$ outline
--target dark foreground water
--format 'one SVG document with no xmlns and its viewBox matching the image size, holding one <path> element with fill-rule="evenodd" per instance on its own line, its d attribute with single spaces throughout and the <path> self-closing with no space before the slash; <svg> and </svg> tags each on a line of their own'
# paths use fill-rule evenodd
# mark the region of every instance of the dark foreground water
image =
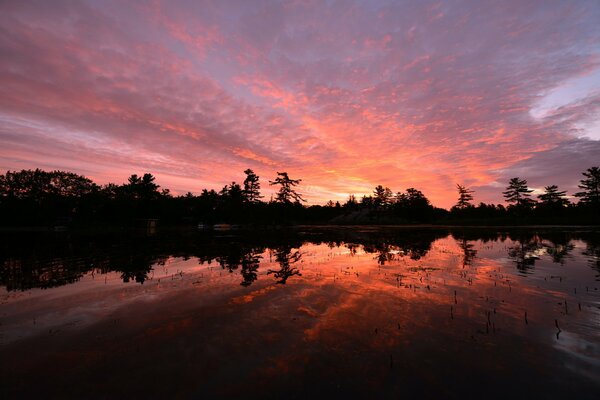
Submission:
<svg viewBox="0 0 600 400">
<path fill-rule="evenodd" d="M 564 398 L 600 398 L 600 233 L 587 230 L 433 230 L 352 227 L 223 233 L 184 232 L 85 234 L 2 234 L 0 248 L 0 398 L 54 397 L 85 398 L 324 398 Z"/>
</svg>

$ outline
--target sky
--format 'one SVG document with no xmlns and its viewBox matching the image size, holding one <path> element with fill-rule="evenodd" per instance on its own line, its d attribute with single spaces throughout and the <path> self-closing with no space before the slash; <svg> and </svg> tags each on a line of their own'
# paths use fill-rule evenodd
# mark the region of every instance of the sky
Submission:
<svg viewBox="0 0 600 400">
<path fill-rule="evenodd" d="M 346 200 L 349 194 L 368 195 L 379 183 L 397 192 L 416 186 L 437 206 L 449 208 L 456 202 L 456 183 L 475 189 L 475 202 L 502 202 L 502 191 L 511 177 L 524 177 L 536 192 L 553 183 L 573 195 L 585 169 L 600 165 L 600 3 L 596 1 L 480 1 L 248 1 L 38 1 L 0 0 L 0 5 L 0 171 L 40 168 L 70 170 L 102 183 L 124 183 L 130 174 L 152 172 L 159 184 L 176 194 L 221 188 L 232 181 L 243 182 L 245 169 L 252 168 L 260 177 L 267 200 L 272 190 L 267 183 L 283 171 L 302 182 L 298 188 L 312 204 Z"/>
</svg>

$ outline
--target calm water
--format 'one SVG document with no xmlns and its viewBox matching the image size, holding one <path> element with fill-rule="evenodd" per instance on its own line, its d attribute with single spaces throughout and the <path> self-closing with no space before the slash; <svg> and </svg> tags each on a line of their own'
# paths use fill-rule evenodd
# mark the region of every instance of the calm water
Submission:
<svg viewBox="0 0 600 400">
<path fill-rule="evenodd" d="M 0 397 L 7 398 L 40 396 L 92 398 L 167 397 L 200 398 L 226 397 L 312 398 L 318 396 L 358 398 L 406 397 L 433 398 L 473 397 L 598 398 L 600 385 L 600 233 L 591 231 L 529 230 L 432 230 L 352 227 L 230 233 L 183 232 L 100 234 L 3 234 L 0 249 Z"/>
</svg>

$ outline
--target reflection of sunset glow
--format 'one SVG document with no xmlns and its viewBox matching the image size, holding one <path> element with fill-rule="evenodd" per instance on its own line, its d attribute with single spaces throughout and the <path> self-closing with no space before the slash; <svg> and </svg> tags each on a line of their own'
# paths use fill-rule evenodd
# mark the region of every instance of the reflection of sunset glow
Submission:
<svg viewBox="0 0 600 400">
<path fill-rule="evenodd" d="M 476 201 L 501 202 L 501 188 L 511 176 L 526 177 L 533 188 L 553 184 L 574 193 L 581 172 L 598 162 L 599 145 L 597 127 L 599 74 L 597 6 L 594 2 L 532 4 L 518 1 L 500 4 L 400 3 L 375 2 L 350 4 L 303 2 L 254 4 L 218 2 L 209 5 L 158 1 L 146 4 L 52 2 L 3 2 L 0 8 L 0 169 L 67 169 L 103 183 L 123 183 L 131 173 L 152 172 L 160 185 L 179 195 L 243 180 L 242 171 L 251 167 L 264 181 L 274 178 L 277 171 L 288 171 L 293 178 L 301 178 L 309 203 L 344 200 L 348 194 L 365 195 L 380 183 L 396 192 L 413 186 L 423 191 L 437 206 L 450 207 L 455 201 L 455 183 L 462 183 L 476 190 Z M 263 188 L 268 200 L 271 189 L 265 184 Z"/>
<path fill-rule="evenodd" d="M 281 380 L 292 380 L 294 385 L 331 381 L 370 392 L 385 387 L 407 375 L 418 389 L 431 380 L 447 384 L 458 378 L 456 374 L 476 371 L 489 379 L 502 371 L 566 371 L 561 363 L 570 363 L 569 375 L 581 384 L 594 385 L 597 350 L 598 290 L 593 277 L 597 271 L 597 235 L 575 240 L 549 234 L 501 236 L 493 234 L 486 240 L 471 240 L 464 236 L 432 231 L 401 230 L 391 234 L 368 228 L 352 240 L 335 242 L 319 241 L 275 242 L 270 248 L 247 244 L 243 239 L 221 248 L 217 237 L 203 237 L 215 246 L 197 246 L 198 256 L 160 256 L 156 262 L 151 253 L 144 281 L 135 282 L 123 274 L 95 268 L 79 274 L 73 282 L 57 288 L 2 291 L 2 359 L 10 359 L 15 372 L 36 366 L 36 346 L 51 342 L 54 353 L 39 352 L 60 371 L 79 362 L 72 347 L 94 345 L 87 367 L 102 369 L 107 358 L 120 369 L 122 359 L 172 365 L 179 383 L 183 369 L 192 372 L 194 382 L 221 395 L 238 396 L 250 387 L 258 393 L 267 392 Z M 217 389 L 210 385 L 222 378 L 230 383 Z M 67 270 L 55 269 L 54 273 L 70 281 Z M 231 383 L 231 371 L 244 371 Z M 50 273 L 39 277 L 43 282 L 54 277 Z M 52 377 L 54 373 L 44 370 L 44 376 Z M 53 266 L 61 261 L 52 257 Z"/>
</svg>

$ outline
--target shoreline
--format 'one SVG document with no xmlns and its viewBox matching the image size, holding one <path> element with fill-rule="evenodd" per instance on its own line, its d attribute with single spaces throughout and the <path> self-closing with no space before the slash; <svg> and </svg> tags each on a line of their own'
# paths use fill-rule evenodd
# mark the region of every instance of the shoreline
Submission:
<svg viewBox="0 0 600 400">
<path fill-rule="evenodd" d="M 263 231 L 309 229 L 335 229 L 346 230 L 351 228 L 356 229 L 368 229 L 372 230 L 389 229 L 422 229 L 426 230 L 433 229 L 566 229 L 570 230 L 575 229 L 600 230 L 600 225 L 565 225 L 555 224 L 493 225 L 477 225 L 427 224 L 301 224 L 279 225 L 238 225 L 232 224 L 230 229 L 223 230 L 210 228 L 201 229 L 193 225 L 171 225 L 159 226 L 150 230 L 144 228 L 119 225 L 96 225 L 71 227 L 67 226 L 0 226 L 0 233 L 44 233 L 89 232 L 102 233 L 135 231 L 140 232 L 154 232 L 185 231 L 210 232 Z"/>
</svg>

